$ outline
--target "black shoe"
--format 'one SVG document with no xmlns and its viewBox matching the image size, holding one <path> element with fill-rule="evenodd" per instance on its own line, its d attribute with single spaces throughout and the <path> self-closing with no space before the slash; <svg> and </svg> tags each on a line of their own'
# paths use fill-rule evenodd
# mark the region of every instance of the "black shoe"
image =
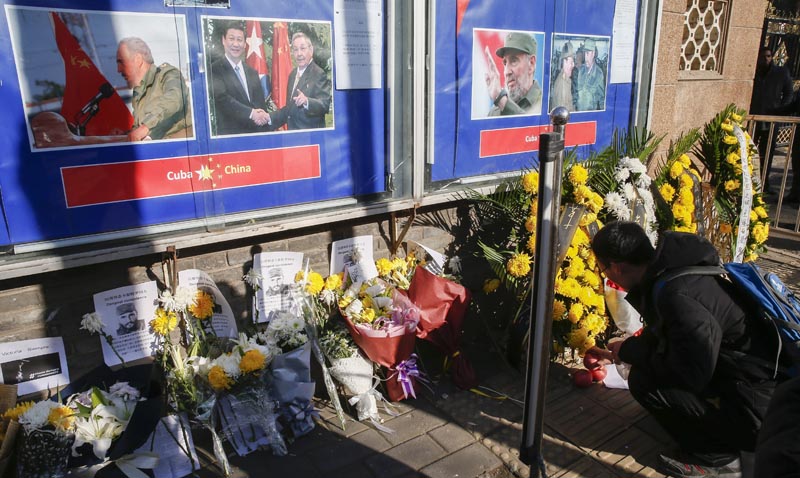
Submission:
<svg viewBox="0 0 800 478">
<path fill-rule="evenodd" d="M 731 478 L 742 478 L 741 461 L 738 457 L 726 465 L 716 467 L 708 466 L 680 461 L 660 454 L 658 458 L 659 464 L 659 471 L 669 476 L 677 478 L 688 477 L 708 477 Z"/>
</svg>

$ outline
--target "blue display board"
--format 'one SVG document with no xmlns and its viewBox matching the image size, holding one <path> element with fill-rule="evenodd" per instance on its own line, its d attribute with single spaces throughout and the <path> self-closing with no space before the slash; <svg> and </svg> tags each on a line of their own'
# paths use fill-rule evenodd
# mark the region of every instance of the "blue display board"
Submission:
<svg viewBox="0 0 800 478">
<path fill-rule="evenodd" d="M 385 191 L 385 89 L 339 90 L 335 86 L 333 1 L 315 0 L 268 2 L 222 2 L 145 0 L 41 1 L 4 1 L 0 29 L 0 121 L 7 127 L 0 148 L 0 189 L 8 234 L 0 233 L 0 245 L 73 237 L 337 198 L 367 195 Z"/>
<path fill-rule="evenodd" d="M 632 118 L 634 65 L 626 75 L 630 80 L 620 83 L 609 83 L 614 42 L 613 28 L 616 1 L 577 0 L 573 1 L 539 0 L 522 4 L 513 0 L 441 0 L 435 4 L 435 55 L 433 115 L 433 159 L 428 180 L 434 184 L 454 179 L 517 170 L 537 164 L 538 135 L 549 130 L 549 112 L 556 106 L 567 106 L 572 113 L 565 137 L 566 145 L 578 147 L 580 157 L 609 144 L 614 129 L 628 129 Z"/>
</svg>

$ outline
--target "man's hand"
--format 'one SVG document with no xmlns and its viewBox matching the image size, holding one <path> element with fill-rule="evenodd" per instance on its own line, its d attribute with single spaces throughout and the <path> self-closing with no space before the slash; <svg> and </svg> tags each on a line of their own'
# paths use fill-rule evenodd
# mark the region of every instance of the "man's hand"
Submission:
<svg viewBox="0 0 800 478">
<path fill-rule="evenodd" d="M 308 101 L 308 99 L 304 93 L 298 88 L 296 91 L 297 91 L 297 95 L 293 98 L 293 100 L 298 107 L 305 107 Z"/>
<path fill-rule="evenodd" d="M 585 352 L 585 353 L 594 355 L 599 358 L 598 363 L 604 366 L 614 362 L 613 353 L 609 350 L 603 349 L 596 346 L 593 346 Z"/>
<path fill-rule="evenodd" d="M 485 49 L 485 56 L 487 65 L 485 79 L 489 96 L 493 103 L 495 102 L 502 88 L 500 82 L 500 75 L 488 46 Z"/>
<path fill-rule="evenodd" d="M 270 118 L 269 114 L 262 109 L 254 109 L 251 115 L 251 118 L 254 123 L 259 126 L 262 126 L 270 122 Z"/>
<path fill-rule="evenodd" d="M 149 134 L 149 127 L 143 124 L 132 130 L 128 133 L 128 140 L 132 142 L 137 142 L 143 140 L 147 138 Z"/>
</svg>

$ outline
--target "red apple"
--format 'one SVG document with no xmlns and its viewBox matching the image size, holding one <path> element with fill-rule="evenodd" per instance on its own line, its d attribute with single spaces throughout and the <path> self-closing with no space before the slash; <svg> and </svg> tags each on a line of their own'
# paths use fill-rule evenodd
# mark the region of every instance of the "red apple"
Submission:
<svg viewBox="0 0 800 478">
<path fill-rule="evenodd" d="M 588 370 L 582 369 L 574 372 L 573 377 L 573 381 L 575 386 L 579 388 L 587 388 L 591 386 L 593 382 L 592 377 L 592 373 Z"/>
<path fill-rule="evenodd" d="M 599 363 L 600 357 L 590 352 L 586 352 L 584 356 L 583 361 L 584 366 L 589 370 L 593 370 L 601 367 L 601 364 Z"/>
<path fill-rule="evenodd" d="M 591 371 L 591 374 L 594 381 L 599 382 L 603 381 L 606 378 L 607 374 L 605 367 L 601 366 Z"/>
</svg>

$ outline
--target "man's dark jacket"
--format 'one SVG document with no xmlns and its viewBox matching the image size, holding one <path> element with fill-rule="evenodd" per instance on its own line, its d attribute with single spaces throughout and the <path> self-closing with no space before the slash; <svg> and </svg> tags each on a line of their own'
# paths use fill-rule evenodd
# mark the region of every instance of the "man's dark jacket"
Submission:
<svg viewBox="0 0 800 478">
<path fill-rule="evenodd" d="M 674 387 L 694 392 L 700 395 L 714 394 L 720 383 L 740 380 L 759 382 L 770 378 L 770 370 L 729 352 L 743 353 L 770 359 L 770 345 L 775 339 L 761 332 L 752 321 L 745 321 L 745 304 L 730 283 L 719 277 L 695 275 L 682 276 L 666 282 L 658 294 L 658 312 L 654 306 L 652 290 L 661 274 L 675 268 L 698 265 L 719 265 L 720 259 L 714 247 L 707 241 L 693 234 L 666 232 L 660 237 L 654 262 L 648 266 L 642 283 L 629 292 L 626 299 L 641 313 L 647 325 L 640 336 L 626 339 L 619 352 L 620 359 L 637 367 L 643 367 L 661 387 Z"/>
<path fill-rule="evenodd" d="M 272 127 L 276 129 L 287 123 L 289 130 L 298 130 L 325 127 L 325 116 L 330 109 L 331 101 L 331 82 L 324 70 L 311 61 L 299 79 L 297 86 L 293 88 L 298 71 L 296 67 L 288 76 L 287 88 L 286 105 L 279 110 L 271 114 Z M 302 91 L 308 100 L 308 106 L 298 107 L 292 98 L 297 97 L 296 90 Z"/>
</svg>

